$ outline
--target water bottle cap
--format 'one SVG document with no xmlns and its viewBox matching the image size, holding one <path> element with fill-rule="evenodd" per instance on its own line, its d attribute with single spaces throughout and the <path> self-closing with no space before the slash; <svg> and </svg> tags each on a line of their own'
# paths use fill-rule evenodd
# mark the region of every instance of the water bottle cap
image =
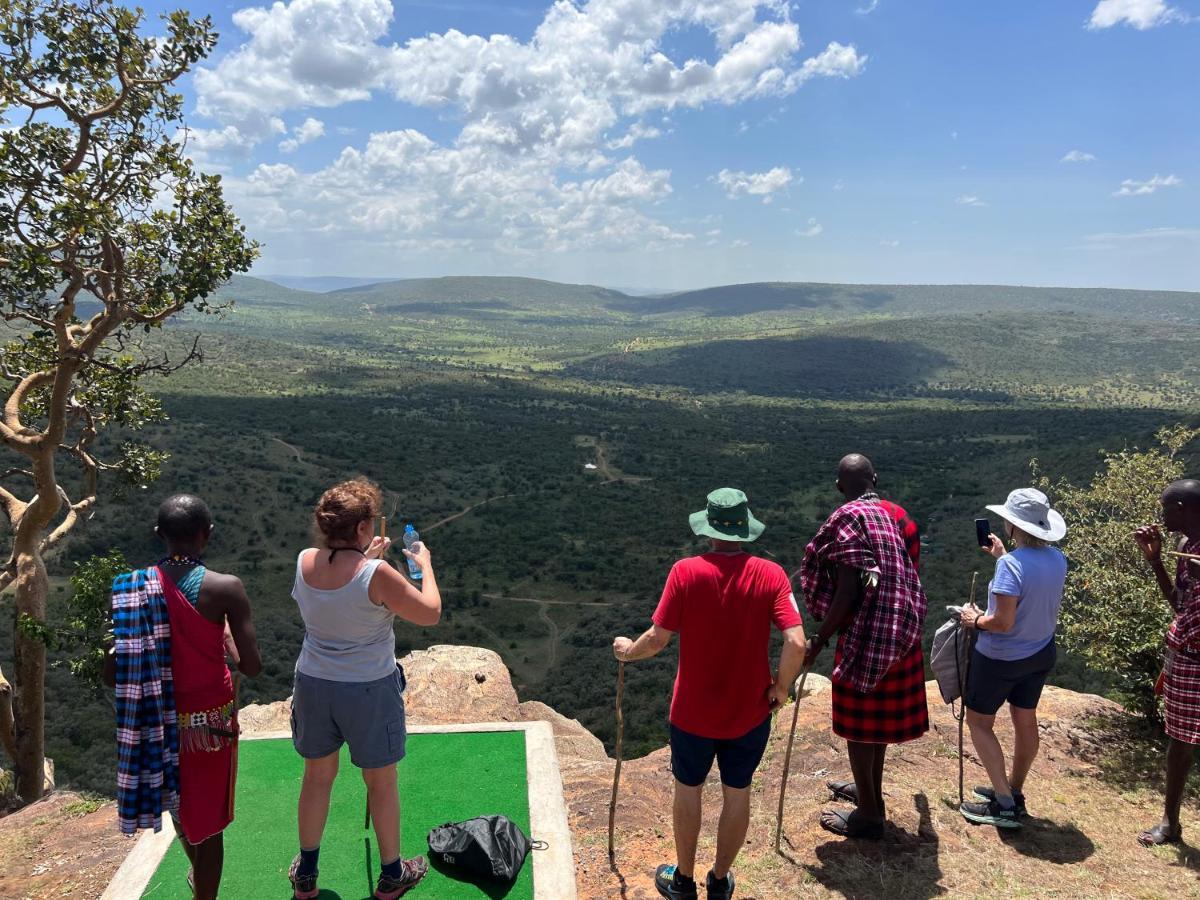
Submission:
<svg viewBox="0 0 1200 900">
<path fill-rule="evenodd" d="M 408 522 L 405 529 L 405 533 L 408 533 L 416 531 L 415 530 L 412 524 Z"/>
</svg>

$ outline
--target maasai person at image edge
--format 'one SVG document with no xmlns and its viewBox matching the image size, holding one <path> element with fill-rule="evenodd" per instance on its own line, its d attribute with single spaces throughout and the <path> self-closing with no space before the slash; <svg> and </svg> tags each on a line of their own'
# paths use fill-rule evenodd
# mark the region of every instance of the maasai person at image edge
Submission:
<svg viewBox="0 0 1200 900">
<path fill-rule="evenodd" d="M 853 453 L 845 456 L 839 463 L 835 488 L 849 501 L 877 490 L 878 478 L 872 462 L 864 455 Z M 894 521 L 904 543 L 905 549 L 916 570 L 920 573 L 920 529 L 916 522 L 901 505 L 882 497 L 879 502 Z M 857 787 L 853 781 L 826 781 L 827 786 L 835 799 L 842 799 L 857 805 Z M 880 767 L 883 762 L 883 749 L 873 744 L 872 753 L 880 750 Z M 882 788 L 882 768 L 877 783 Z M 879 800 L 882 809 L 883 801 L 881 796 Z"/>
<path fill-rule="evenodd" d="M 1003 531 L 1016 547 L 1009 553 L 998 535 L 990 534 L 990 545 L 982 549 L 997 560 L 986 612 L 968 606 L 959 617 L 965 627 L 978 631 L 963 701 L 972 742 L 992 784 L 975 788 L 976 802 L 963 802 L 960 813 L 970 822 L 1017 829 L 1026 813 L 1024 783 L 1040 746 L 1036 710 L 1045 681 L 1056 661 L 1055 634 L 1068 565 L 1064 555 L 1051 544 L 1064 538 L 1068 527 L 1041 491 L 1030 488 L 1012 491 L 1004 504 L 985 507 L 1005 519 Z M 1004 752 L 994 732 L 995 714 L 1007 700 L 1014 729 L 1014 744 L 1011 773 L 1006 773 Z"/>
<path fill-rule="evenodd" d="M 1164 698 L 1167 736 L 1165 808 L 1162 822 L 1138 834 L 1139 842 L 1147 846 L 1176 843 L 1182 839 L 1180 809 L 1187 779 L 1200 738 L 1200 562 L 1186 557 L 1178 557 L 1173 585 L 1162 560 L 1162 535 L 1158 525 L 1146 525 L 1135 531 L 1135 539 L 1152 568 L 1161 591 L 1173 610 L 1174 618 L 1166 636 L 1167 660 L 1158 686 Z M 1163 526 L 1167 531 L 1181 535 L 1177 545 L 1178 552 L 1200 556 L 1200 481 L 1188 479 L 1172 482 L 1161 496 Z"/>
<path fill-rule="evenodd" d="M 121 636 L 127 629 L 123 607 L 126 599 L 139 592 L 155 593 L 155 602 L 164 602 L 170 635 L 171 678 L 169 682 L 177 712 L 179 805 L 171 815 L 192 869 L 188 877 L 195 899 L 210 900 L 217 897 L 223 866 L 223 830 L 233 821 L 237 728 L 234 685 L 226 661 L 227 651 L 242 674 L 254 678 L 262 668 L 246 593 L 240 579 L 209 570 L 201 561 L 214 526 L 208 507 L 195 495 L 175 495 L 164 500 L 159 509 L 155 533 L 165 542 L 167 555 L 157 566 L 120 576 L 114 582 L 114 631 L 117 636 L 117 671 L 111 673 L 117 689 L 119 725 L 130 684 L 130 667 L 120 658 L 127 645 Z M 122 744 L 118 756 L 122 767 L 130 757 Z M 127 830 L 127 815 L 121 802 L 122 830 Z M 120 785 L 128 773 L 121 769 L 117 777 Z M 148 687 L 138 683 L 139 694 Z"/>
<path fill-rule="evenodd" d="M 396 661 L 394 625 L 395 616 L 421 626 L 437 625 L 441 612 L 441 599 L 428 550 L 423 544 L 402 553 L 421 567 L 422 588 L 415 587 L 402 574 L 382 561 L 392 542 L 374 534 L 382 502 L 378 486 L 362 479 L 340 483 L 322 494 L 314 512 L 321 547 L 306 549 L 298 556 L 293 594 L 305 623 L 305 636 L 296 668 L 292 711 L 293 745 L 306 762 L 298 807 L 299 852 L 288 871 L 295 899 L 317 898 L 319 850 L 343 743 L 348 744 L 351 762 L 360 769 L 367 788 L 369 811 L 378 842 L 381 872 L 373 897 L 379 900 L 393 900 L 412 889 L 428 872 L 425 857 L 401 860 L 399 802 L 396 763 L 405 756 L 404 676 Z"/>
<path fill-rule="evenodd" d="M 927 602 L 917 571 L 891 510 L 874 491 L 874 481 L 858 477 L 839 471 L 839 488 L 848 500 L 829 517 L 806 548 L 800 582 L 807 608 L 822 624 L 807 648 L 805 666 L 811 666 L 834 635 L 839 635 L 832 677 L 833 732 L 845 738 L 855 784 L 853 792 L 839 791 L 835 794 L 856 804 L 852 811 L 826 809 L 819 818 L 821 828 L 842 836 L 880 840 L 886 816 L 882 784 L 887 745 L 915 740 L 929 730 L 921 637 Z"/>
<path fill-rule="evenodd" d="M 612 650 L 619 661 L 647 659 L 662 651 L 676 632 L 680 637 L 678 669 L 670 711 L 670 740 L 674 786 L 673 821 L 677 864 L 657 866 L 655 885 L 662 897 L 685 900 L 698 897 L 694 869 L 700 827 L 702 790 L 715 758 L 724 792 L 714 864 L 705 881 L 709 900 L 733 898 L 734 878 L 730 870 L 744 842 L 749 822 L 750 784 L 770 736 L 771 714 L 784 705 L 801 667 L 805 642 L 802 621 L 787 575 L 778 564 L 749 555 L 743 547 L 763 534 L 764 526 L 751 514 L 745 494 L 731 487 L 710 492 L 706 509 L 690 515 L 689 524 L 695 534 L 709 539 L 709 552 L 674 563 L 649 629 L 636 640 L 615 637 Z M 778 674 L 773 679 L 768 651 L 772 623 L 785 635 Z"/>
</svg>

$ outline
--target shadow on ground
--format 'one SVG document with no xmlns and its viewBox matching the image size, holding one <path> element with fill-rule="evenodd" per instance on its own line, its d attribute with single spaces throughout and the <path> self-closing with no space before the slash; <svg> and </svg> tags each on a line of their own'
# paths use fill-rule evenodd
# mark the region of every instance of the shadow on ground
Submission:
<svg viewBox="0 0 1200 900">
<path fill-rule="evenodd" d="M 804 865 L 805 869 L 822 885 L 845 896 L 876 896 L 885 891 L 890 895 L 920 900 L 944 895 L 948 891 L 940 884 L 943 875 L 939 862 L 939 838 L 933 825 L 929 801 L 923 792 L 912 797 L 920 818 L 916 834 L 889 823 L 883 841 L 875 842 L 851 839 L 829 841 L 814 848 L 820 865 Z M 901 872 L 893 869 L 902 854 L 904 858 Z M 887 867 L 887 885 L 881 883 L 881 873 Z"/>
</svg>

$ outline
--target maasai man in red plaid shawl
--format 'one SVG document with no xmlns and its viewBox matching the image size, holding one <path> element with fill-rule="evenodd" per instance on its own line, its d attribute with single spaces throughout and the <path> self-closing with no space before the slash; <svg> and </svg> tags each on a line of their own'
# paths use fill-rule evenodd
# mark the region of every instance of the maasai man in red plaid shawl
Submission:
<svg viewBox="0 0 1200 900">
<path fill-rule="evenodd" d="M 807 649 L 806 665 L 811 665 L 834 634 L 839 634 L 833 673 L 833 731 L 846 740 L 854 783 L 829 782 L 835 797 L 855 803 L 854 811 L 826 810 L 819 822 L 824 829 L 847 837 L 882 838 L 885 815 L 882 780 L 887 745 L 916 739 L 929 729 L 921 638 L 927 603 L 917 572 L 919 530 L 901 507 L 883 500 L 875 493 L 877 478 L 868 458 L 852 453 L 839 463 L 837 487 L 848 501 L 831 515 L 807 547 L 801 573 L 801 584 L 807 608 L 823 624 Z"/>
<path fill-rule="evenodd" d="M 1167 659 L 1160 685 L 1165 702 L 1166 730 L 1169 737 L 1164 819 L 1158 824 L 1139 834 L 1139 841 L 1146 846 L 1176 843 L 1181 840 L 1180 808 L 1195 749 L 1200 743 L 1200 561 L 1184 556 L 1178 557 L 1174 583 L 1166 570 L 1162 557 L 1162 535 L 1158 525 L 1146 525 L 1135 531 L 1135 540 L 1151 565 L 1160 588 L 1175 614 L 1166 638 Z M 1179 553 L 1200 555 L 1200 480 L 1173 481 L 1161 496 L 1163 526 L 1169 531 L 1180 534 Z"/>
</svg>

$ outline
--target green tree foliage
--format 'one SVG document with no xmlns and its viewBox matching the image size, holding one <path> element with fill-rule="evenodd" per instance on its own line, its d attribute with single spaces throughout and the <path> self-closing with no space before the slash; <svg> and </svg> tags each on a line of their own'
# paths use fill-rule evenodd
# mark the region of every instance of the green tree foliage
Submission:
<svg viewBox="0 0 1200 900">
<path fill-rule="evenodd" d="M 0 732 L 15 719 L 12 735 L 19 793 L 27 801 L 43 793 L 45 641 L 59 630 L 47 621 L 47 558 L 97 505 L 100 475 L 110 472 L 115 486 L 143 485 L 157 477 L 163 454 L 133 441 L 101 451 L 103 431 L 118 426 L 130 431 L 164 418 L 160 404 L 142 391 L 140 379 L 151 371 L 166 374 L 200 355 L 196 343 L 173 359 L 144 349 L 140 341 L 182 310 L 215 311 L 209 296 L 235 273 L 247 270 L 258 253 L 222 196 L 220 178 L 197 172 L 182 147 L 182 98 L 170 88 L 216 45 L 210 19 L 193 20 L 182 10 L 164 16 L 162 37 L 143 36 L 143 11 L 126 9 L 110 0 L 9 0 L 0 6 L 0 312 L 16 338 L 0 349 L 0 373 L 11 385 L 0 419 L 0 450 L 7 458 L 0 486 L 0 502 L 11 536 L 9 559 L 0 566 L 0 590 L 13 589 L 18 627 L 14 642 L 15 709 L 0 708 Z"/>
<path fill-rule="evenodd" d="M 1053 485 L 1043 476 L 1042 485 L 1054 493 L 1057 505 L 1071 528 L 1062 546 L 1071 563 L 1061 617 L 1065 644 L 1091 667 L 1112 677 L 1116 694 L 1128 708 L 1155 722 L 1161 716 L 1153 688 L 1163 662 L 1164 635 L 1172 615 L 1131 535 L 1138 526 L 1160 520 L 1159 496 L 1167 484 L 1184 476 L 1183 450 L 1200 435 L 1200 430 L 1177 426 L 1158 432 L 1158 446 L 1144 451 L 1130 450 L 1105 454 L 1103 467 L 1088 486 L 1077 486 L 1061 480 Z"/>
</svg>

